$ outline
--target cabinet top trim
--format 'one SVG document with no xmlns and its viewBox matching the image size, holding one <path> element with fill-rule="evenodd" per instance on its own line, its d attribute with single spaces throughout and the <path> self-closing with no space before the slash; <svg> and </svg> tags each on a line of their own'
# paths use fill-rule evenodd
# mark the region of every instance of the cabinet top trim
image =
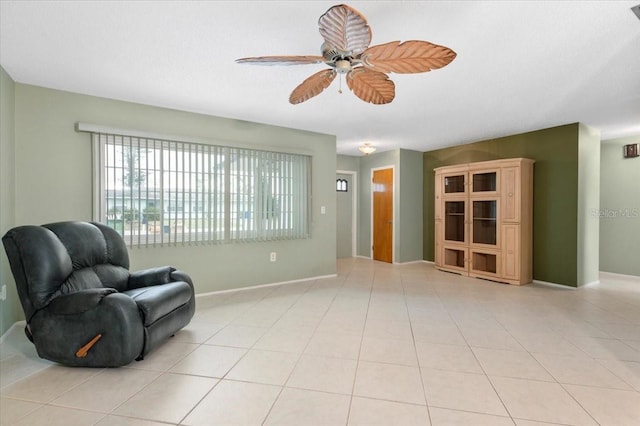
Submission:
<svg viewBox="0 0 640 426">
<path fill-rule="evenodd" d="M 474 170 L 478 169 L 491 168 L 504 167 L 517 166 L 526 163 L 532 164 L 535 163 L 535 160 L 527 158 L 509 158 L 507 159 L 502 159 L 468 163 L 452 164 L 453 165 L 439 167 L 434 169 L 435 173 L 441 170 L 450 170 L 454 168 L 461 171 L 468 170 Z"/>
</svg>

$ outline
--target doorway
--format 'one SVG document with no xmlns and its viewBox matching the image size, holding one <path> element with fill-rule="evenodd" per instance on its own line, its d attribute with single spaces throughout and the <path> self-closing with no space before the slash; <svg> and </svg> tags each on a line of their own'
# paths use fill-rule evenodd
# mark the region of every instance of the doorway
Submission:
<svg viewBox="0 0 640 426">
<path fill-rule="evenodd" d="M 393 183 L 394 177 L 393 172 L 393 168 L 375 169 L 373 170 L 372 187 L 372 259 L 389 263 L 393 263 L 393 209 L 394 192 Z"/>
<path fill-rule="evenodd" d="M 336 194 L 337 198 L 336 207 L 336 228 L 337 232 L 336 239 L 336 248 L 337 258 L 348 258 L 356 256 L 356 222 L 357 194 L 356 189 L 357 185 L 356 172 L 338 170 L 336 174 Z"/>
</svg>

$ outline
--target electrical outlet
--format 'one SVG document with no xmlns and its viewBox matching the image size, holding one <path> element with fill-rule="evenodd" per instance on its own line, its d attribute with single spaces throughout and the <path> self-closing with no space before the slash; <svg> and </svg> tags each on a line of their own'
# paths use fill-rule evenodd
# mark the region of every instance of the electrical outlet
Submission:
<svg viewBox="0 0 640 426">
<path fill-rule="evenodd" d="M 6 285 L 2 285 L 0 292 L 0 300 L 5 301 L 7 297 L 7 290 Z"/>
<path fill-rule="evenodd" d="M 270 262 L 276 262 L 277 258 L 277 256 L 276 252 L 271 252 L 270 255 Z"/>
</svg>

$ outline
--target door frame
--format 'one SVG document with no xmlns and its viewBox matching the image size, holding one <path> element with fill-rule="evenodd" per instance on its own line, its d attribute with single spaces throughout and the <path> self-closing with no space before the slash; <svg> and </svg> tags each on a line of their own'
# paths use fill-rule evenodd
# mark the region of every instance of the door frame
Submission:
<svg viewBox="0 0 640 426">
<path fill-rule="evenodd" d="M 336 174 L 343 174 L 351 176 L 352 187 L 351 191 L 352 205 L 352 216 L 351 220 L 352 232 L 352 257 L 357 257 L 357 208 L 358 204 L 357 201 L 358 197 L 357 186 L 357 171 L 341 170 L 336 170 Z"/>
<path fill-rule="evenodd" d="M 392 228 L 392 241 L 391 254 L 392 264 L 395 264 L 395 253 L 396 251 L 395 244 L 397 232 L 396 225 L 397 221 L 396 202 L 396 173 L 394 165 L 389 165 L 387 166 L 383 166 L 371 168 L 370 179 L 369 181 L 370 185 L 370 231 L 369 258 L 373 260 L 373 247 L 374 225 L 374 221 L 373 214 L 374 210 L 373 201 L 374 200 L 373 193 L 373 184 L 374 172 L 379 170 L 392 169 L 392 173 L 393 177 L 392 184 L 393 197 L 392 206 L 393 221 Z"/>
</svg>

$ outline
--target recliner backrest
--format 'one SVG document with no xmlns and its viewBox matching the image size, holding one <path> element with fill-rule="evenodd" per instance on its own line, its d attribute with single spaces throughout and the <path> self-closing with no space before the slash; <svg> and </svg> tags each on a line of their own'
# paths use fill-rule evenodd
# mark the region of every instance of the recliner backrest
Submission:
<svg viewBox="0 0 640 426">
<path fill-rule="evenodd" d="M 90 288 L 109 287 L 122 291 L 126 289 L 129 276 L 129 257 L 123 240 L 115 230 L 99 223 L 79 222 L 59 222 L 40 226 L 24 226 L 12 229 L 3 238 L 25 314 L 28 320 L 34 312 L 46 306 L 56 296 Z"/>
</svg>

